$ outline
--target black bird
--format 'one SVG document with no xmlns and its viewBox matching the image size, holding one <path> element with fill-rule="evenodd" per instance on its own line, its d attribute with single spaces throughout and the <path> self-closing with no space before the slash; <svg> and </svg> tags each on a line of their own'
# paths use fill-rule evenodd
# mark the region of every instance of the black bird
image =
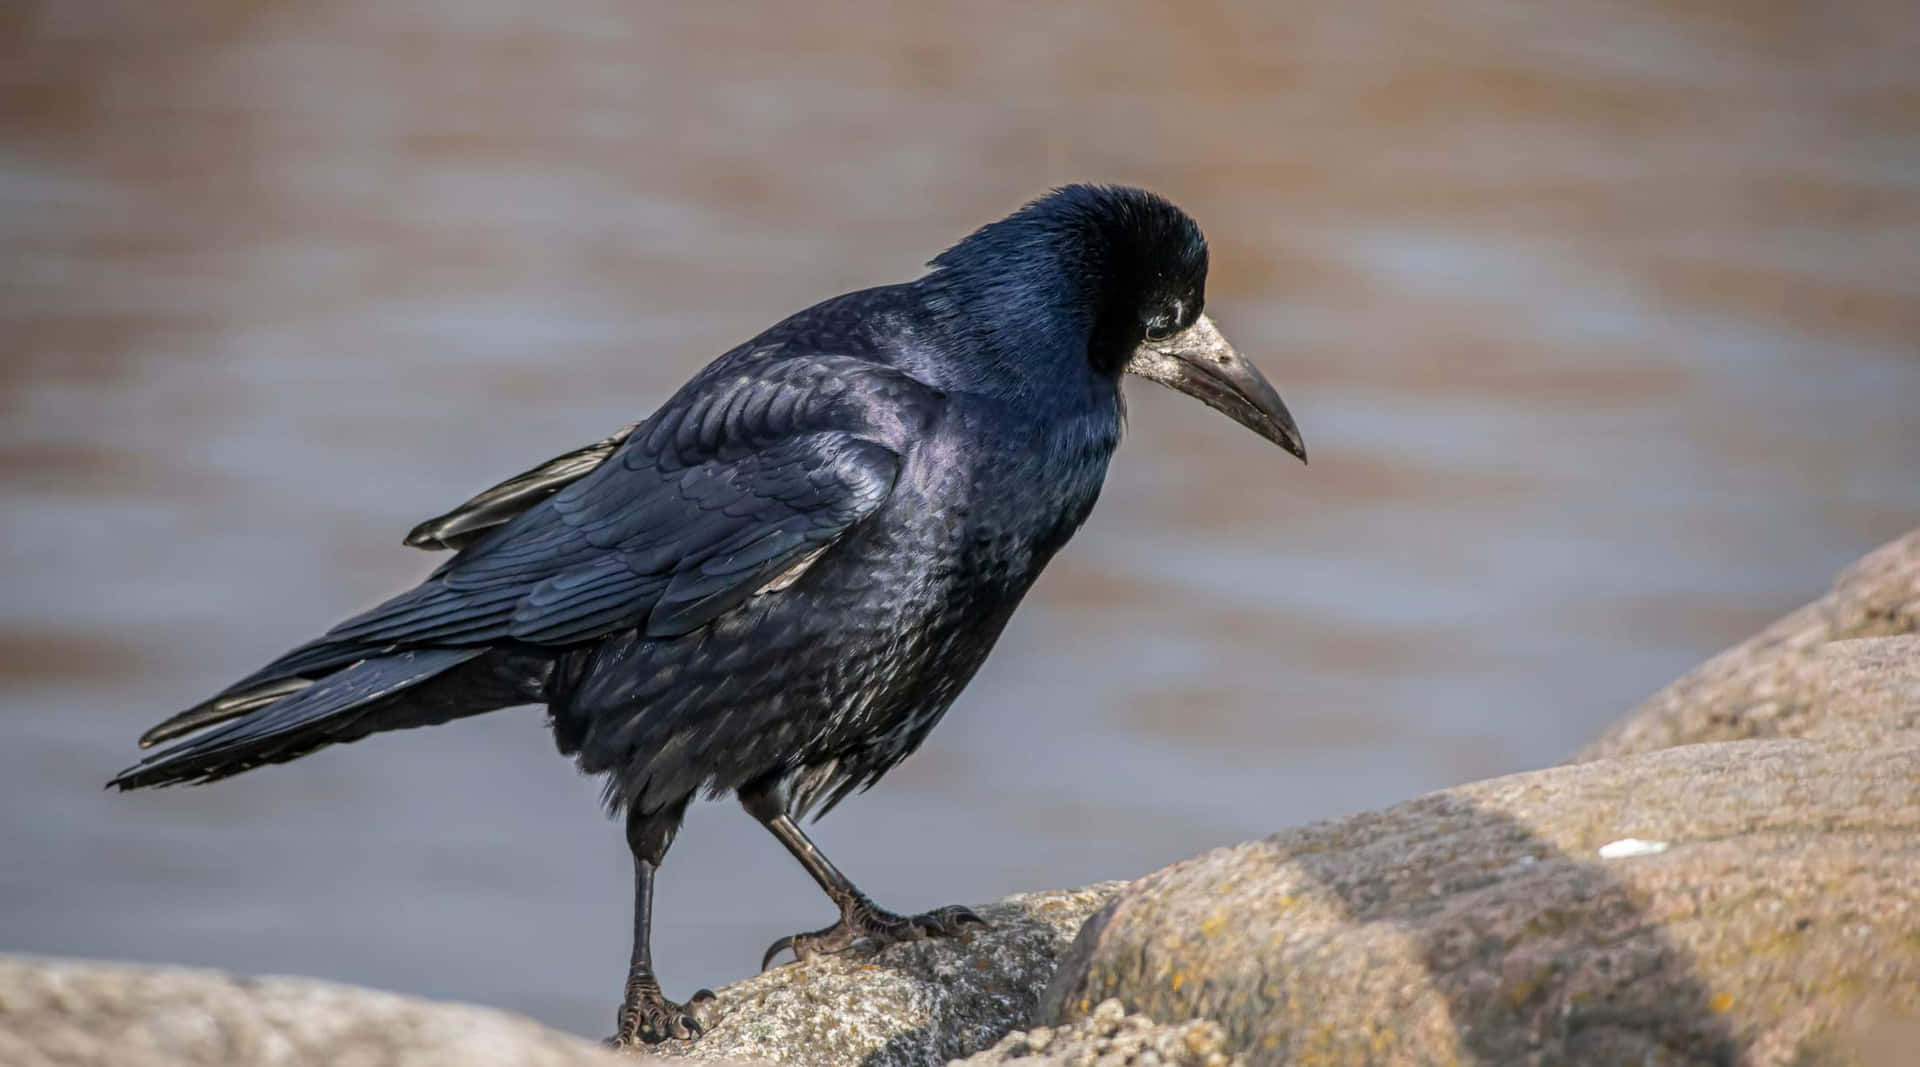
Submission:
<svg viewBox="0 0 1920 1067">
<path fill-rule="evenodd" d="M 650 965 L 652 882 L 693 796 L 731 793 L 802 863 L 841 911 L 837 924 L 777 940 L 763 961 L 957 932 L 979 918 L 957 906 L 906 917 L 878 908 L 814 846 L 793 820 L 870 786 L 919 746 L 981 664 L 1024 594 L 1093 508 L 1122 429 L 1121 375 L 1132 373 L 1192 395 L 1304 460 L 1303 442 L 1279 395 L 1203 315 L 1208 249 L 1199 227 L 1171 202 L 1137 189 L 1081 185 L 1063 187 L 959 241 L 915 281 L 844 294 L 797 313 L 713 361 L 644 422 L 505 482 L 411 532 L 407 544 L 458 551 L 417 587 L 345 622 L 143 735 L 142 747 L 195 734 L 112 779 L 122 789 L 214 780 L 381 731 L 434 724 L 518 704 L 546 704 L 559 749 L 587 772 L 607 776 L 607 805 L 624 816 L 636 876 L 633 948 L 616 1041 L 698 1037 L 707 990 L 681 1005 L 665 998 Z"/>
</svg>

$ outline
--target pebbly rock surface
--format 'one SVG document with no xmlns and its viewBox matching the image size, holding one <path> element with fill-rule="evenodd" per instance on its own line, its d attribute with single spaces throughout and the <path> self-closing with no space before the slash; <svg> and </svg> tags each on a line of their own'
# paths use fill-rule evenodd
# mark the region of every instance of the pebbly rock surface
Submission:
<svg viewBox="0 0 1920 1067">
<path fill-rule="evenodd" d="M 0 1063 L 10 1067 L 518 1067 L 618 1067 L 635 1063 L 596 1045 L 506 1013 L 305 979 L 283 978 L 244 979 L 206 970 L 0 955 Z"/>
<path fill-rule="evenodd" d="M 1856 1062 L 1864 1034 L 1920 1016 L 1920 735 L 1905 732 L 1869 749 L 1782 739 L 1696 745 L 1500 778 L 1449 790 L 1375 813 L 1298 828 L 1177 864 L 1129 886 L 1085 926 L 1048 993 L 1041 1020 L 1073 1024 L 1107 997 L 1158 1020 L 1212 1019 L 1249 1064 L 1741 1064 L 1745 1067 Z"/>
<path fill-rule="evenodd" d="M 1870 744 L 1887 732 L 1920 727 L 1912 646 L 1856 640 L 1920 634 L 1920 529 L 1871 552 L 1843 573 L 1826 596 L 1784 617 L 1754 637 L 1704 663 L 1623 718 L 1574 758 L 1596 760 L 1695 742 L 1770 737 L 1820 737 L 1838 742 Z"/>
<path fill-rule="evenodd" d="M 960 938 L 913 942 L 790 964 L 718 990 L 711 1028 L 698 1042 L 664 1044 L 653 1051 L 667 1058 L 711 1062 L 744 1061 L 800 1067 L 931 1067 L 984 1050 L 1013 1030 L 1027 1026 L 1062 954 L 1085 919 L 1121 888 L 1118 882 L 1074 890 L 1023 895 L 976 910 L 989 924 Z"/>
<path fill-rule="evenodd" d="M 1096 1006 L 1082 1021 L 1057 1028 L 1040 1026 L 1012 1032 L 988 1049 L 958 1062 L 969 1067 L 1242 1067 L 1243 1061 L 1226 1050 L 1226 1035 L 1218 1024 L 1200 1019 L 1167 1026 L 1141 1014 L 1128 1015 L 1120 1001 L 1109 999 Z"/>
</svg>

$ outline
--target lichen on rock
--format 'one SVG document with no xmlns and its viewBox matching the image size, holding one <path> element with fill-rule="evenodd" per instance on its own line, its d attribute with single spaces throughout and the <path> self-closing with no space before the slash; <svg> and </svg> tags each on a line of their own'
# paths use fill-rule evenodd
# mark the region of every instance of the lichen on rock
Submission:
<svg viewBox="0 0 1920 1067">
<path fill-rule="evenodd" d="M 1075 1022 L 1106 997 L 1157 1019 L 1212 1018 L 1249 1063 L 1822 1063 L 1863 1011 L 1920 1017 L 1920 913 L 1911 892 L 1920 882 L 1920 734 L 1872 752 L 1793 740 L 1700 745 L 1495 779 L 1352 818 L 1299 828 L 1180 863 L 1132 885 L 1087 924 L 1049 992 L 1043 1021 Z M 1626 836 L 1669 843 L 1669 848 L 1602 860 L 1598 847 Z M 1233 917 L 1209 934 L 1212 915 Z"/>
</svg>

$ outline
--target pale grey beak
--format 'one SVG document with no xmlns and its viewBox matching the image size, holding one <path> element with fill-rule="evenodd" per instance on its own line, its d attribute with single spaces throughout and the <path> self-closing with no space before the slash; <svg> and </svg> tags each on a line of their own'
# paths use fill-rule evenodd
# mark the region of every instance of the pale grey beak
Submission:
<svg viewBox="0 0 1920 1067">
<path fill-rule="evenodd" d="M 1196 398 L 1306 462 L 1307 457 L 1301 434 L 1276 390 L 1258 370 L 1235 350 L 1204 313 L 1188 329 L 1162 341 L 1143 341 L 1130 359 L 1124 371 L 1172 388 Z"/>
</svg>

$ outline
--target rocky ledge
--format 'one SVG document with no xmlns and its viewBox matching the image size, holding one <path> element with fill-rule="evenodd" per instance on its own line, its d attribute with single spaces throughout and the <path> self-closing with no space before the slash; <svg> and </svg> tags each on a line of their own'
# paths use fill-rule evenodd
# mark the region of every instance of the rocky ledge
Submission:
<svg viewBox="0 0 1920 1067">
<path fill-rule="evenodd" d="M 1912 636 L 1920 632 L 1920 533 L 1919 529 L 1872 552 L 1842 573 L 1828 594 L 1782 618 L 1752 638 L 1702 664 L 1620 720 L 1575 758 L 1597 760 L 1692 743 L 1765 737 L 1792 737 L 1870 747 L 1893 733 L 1920 729 L 1920 659 Z"/>
<path fill-rule="evenodd" d="M 666 1058 L 829 1067 L 932 1065 L 962 1058 L 975 1067 L 1233 1067 L 1290 1064 L 1527 1064 L 1906 1065 L 1920 1060 L 1920 571 L 1920 530 L 1850 568 L 1830 593 L 1681 679 L 1617 724 L 1568 765 L 1454 788 L 1384 810 L 1289 830 L 1177 864 L 1134 883 L 1020 897 L 980 910 L 992 925 L 964 940 L 915 943 L 781 968 L 719 991 L 719 1021 L 699 1043 L 660 1050 Z M 621 1062 L 611 1053 L 498 1013 L 292 980 L 237 981 L 212 974 L 0 959 L 0 1064 L 556 1064 Z"/>
<path fill-rule="evenodd" d="M 1162 1021 L 1204 1018 L 1224 1028 L 1227 1050 L 1254 1064 L 1464 1063 L 1793 1065 L 1920 1062 L 1920 742 L 1920 530 L 1850 567 L 1830 593 L 1681 679 L 1623 720 L 1579 756 L 1585 762 L 1458 787 L 1388 809 L 1297 829 L 1186 861 L 1131 884 L 1085 926 L 1048 992 L 1041 1019 L 1072 1023 L 1105 998 Z"/>
<path fill-rule="evenodd" d="M 1856 1022 L 1920 1012 L 1920 733 L 1869 751 L 1787 740 L 1714 743 L 1524 774 L 1445 791 L 1383 811 L 1296 829 L 1179 864 L 1133 884 L 1086 925 L 1050 991 L 1043 1017 L 1072 1021 L 1109 996 L 1156 1019 L 1213 1019 L 1250 1063 L 1814 1063 L 1838 1060 Z"/>
</svg>

